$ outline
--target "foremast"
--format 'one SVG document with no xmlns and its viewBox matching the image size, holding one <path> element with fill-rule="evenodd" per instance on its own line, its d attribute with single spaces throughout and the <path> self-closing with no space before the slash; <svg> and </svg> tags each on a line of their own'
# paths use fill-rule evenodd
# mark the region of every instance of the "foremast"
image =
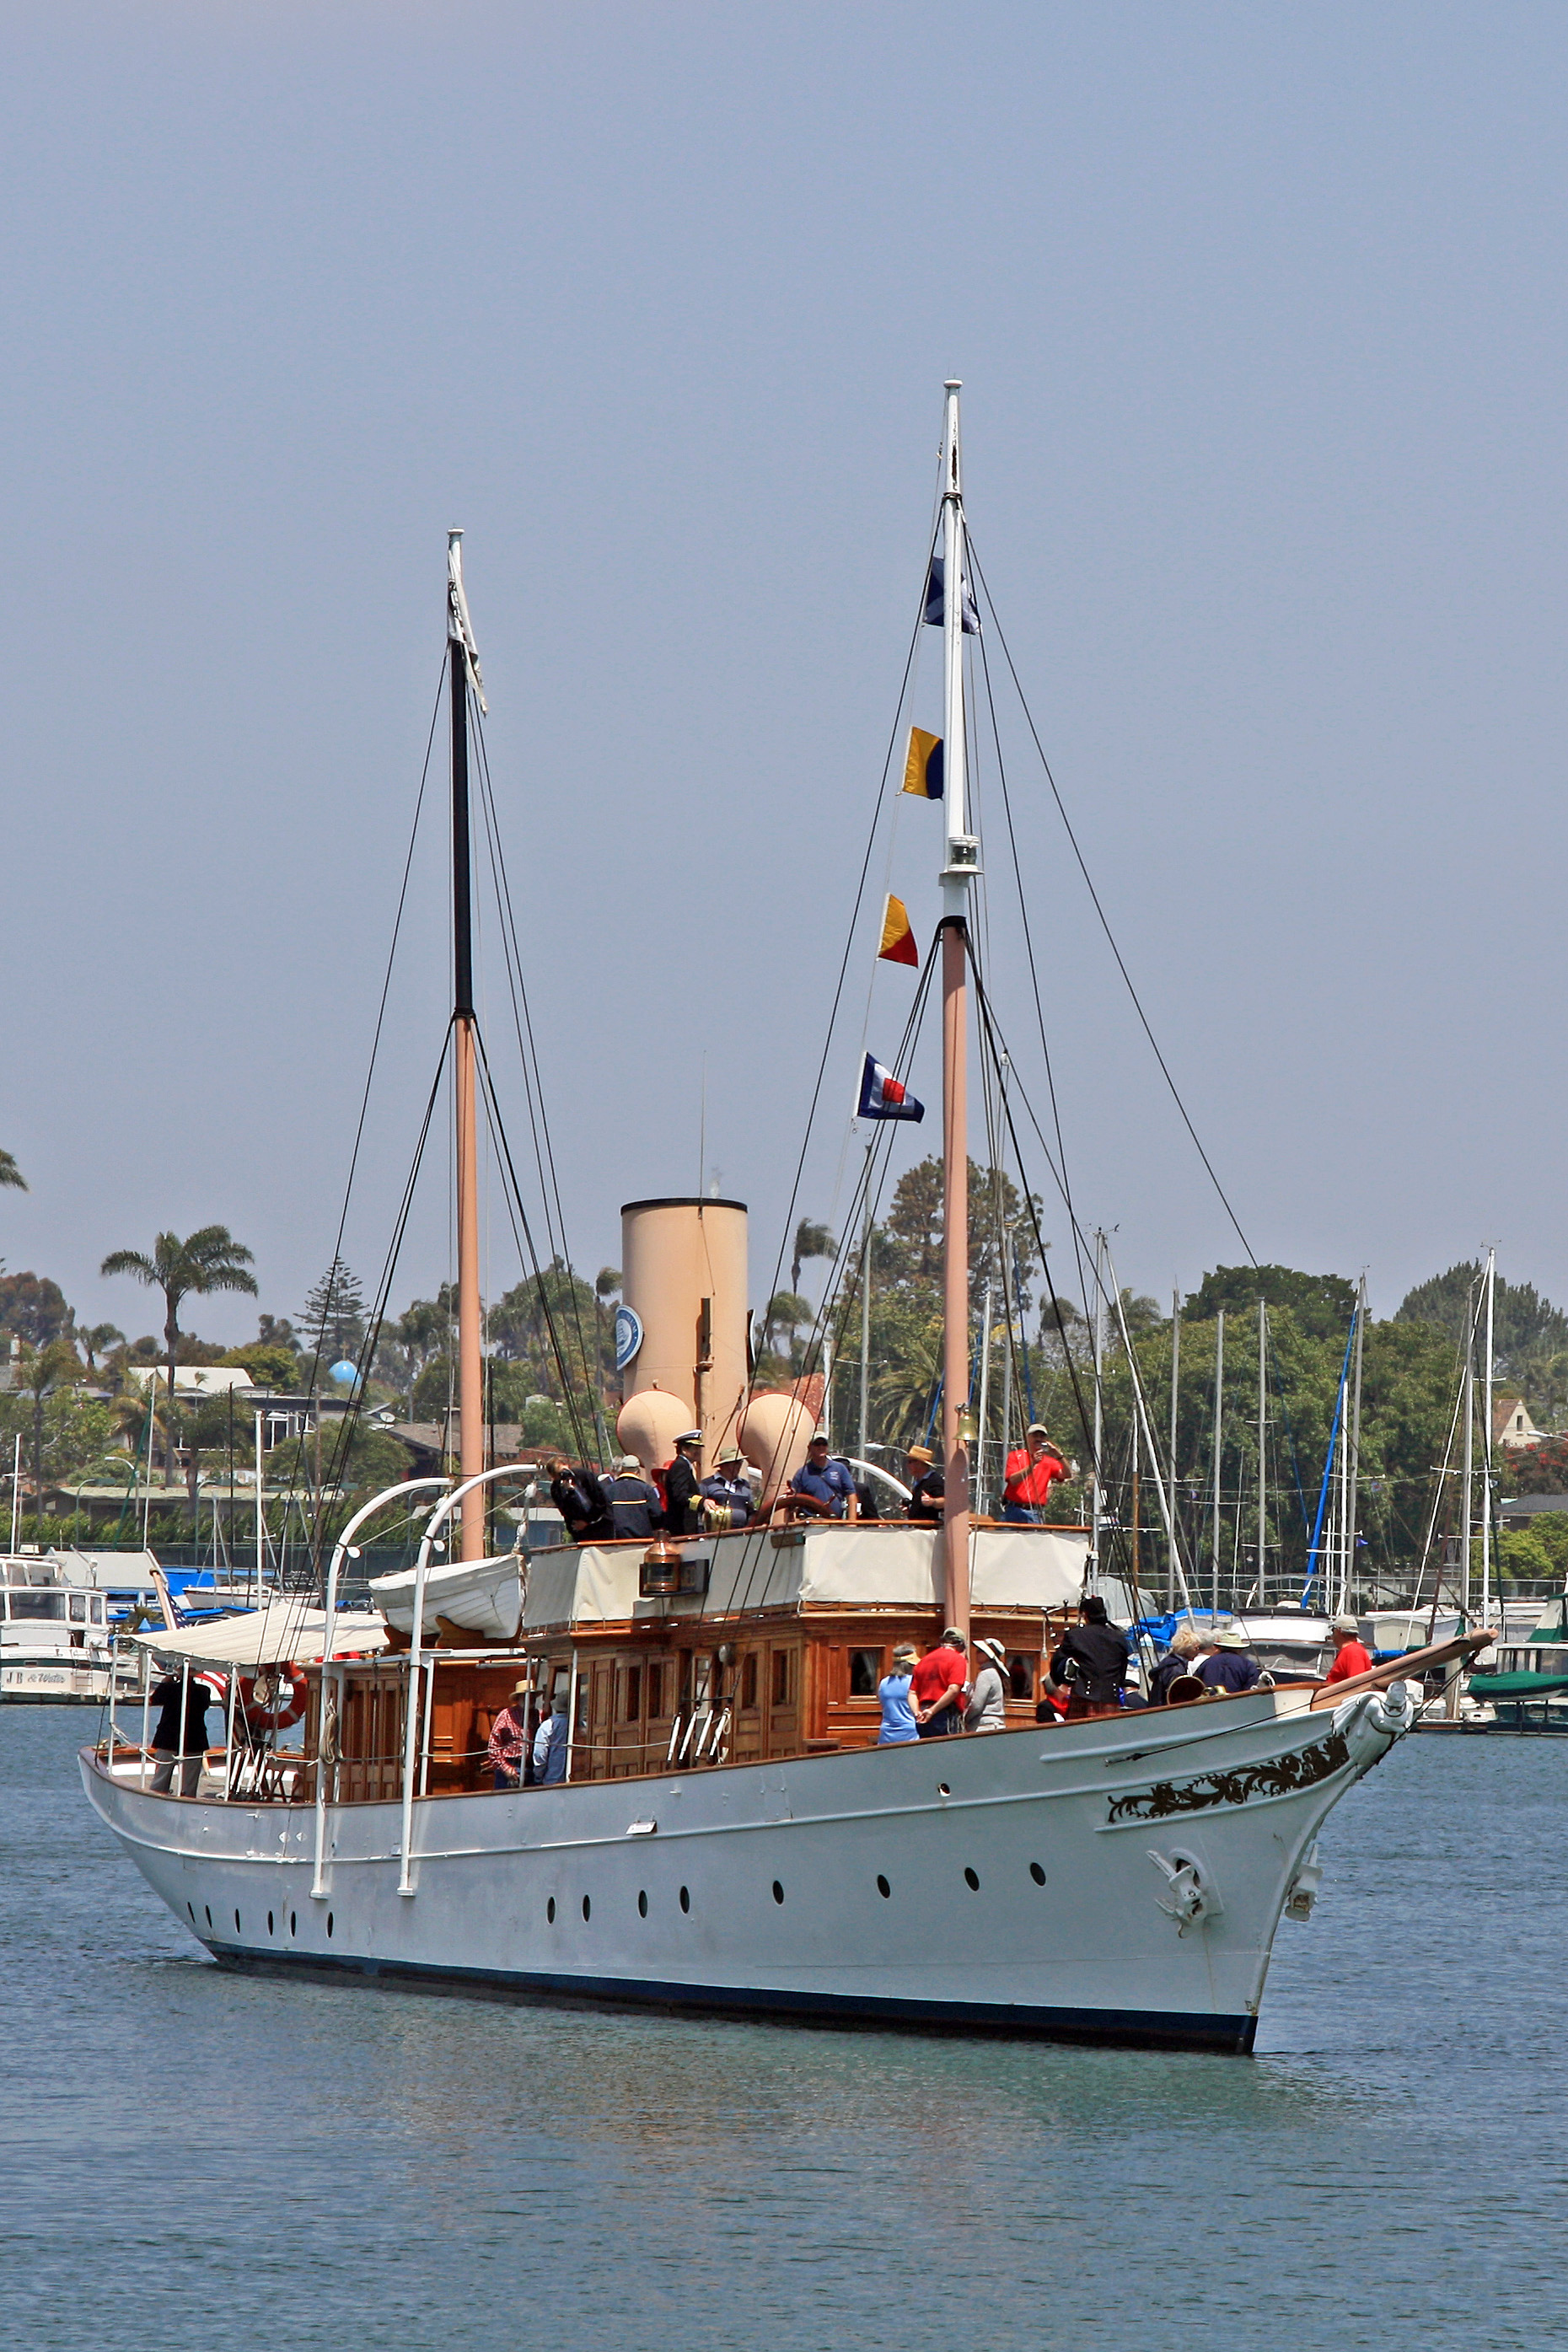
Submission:
<svg viewBox="0 0 1568 2352">
<path fill-rule="evenodd" d="M 467 1483 L 485 1468 L 483 1368 L 479 1256 L 477 1031 L 473 982 L 468 709 L 469 685 L 483 706 L 480 671 L 463 586 L 460 530 L 448 532 L 448 616 L 453 878 L 454 1001 L 452 1025 L 456 1137 L 459 1453 L 460 1476 Z M 486 1555 L 486 1496 L 481 1487 L 464 1494 L 460 1507 L 460 1558 L 465 1561 L 480 1561 Z"/>
<path fill-rule="evenodd" d="M 963 657 L 963 630 L 966 552 L 961 469 L 958 380 L 946 382 L 942 466 L 942 509 L 944 706 L 943 760 L 947 833 L 942 923 L 943 1109 L 943 1284 L 942 1449 L 945 1482 L 944 1534 L 946 1621 L 968 1637 L 970 1625 L 969 1305 L 967 1103 L 966 1091 L 968 915 L 972 884 L 978 870 L 978 844 L 966 828 L 966 734 Z"/>
</svg>

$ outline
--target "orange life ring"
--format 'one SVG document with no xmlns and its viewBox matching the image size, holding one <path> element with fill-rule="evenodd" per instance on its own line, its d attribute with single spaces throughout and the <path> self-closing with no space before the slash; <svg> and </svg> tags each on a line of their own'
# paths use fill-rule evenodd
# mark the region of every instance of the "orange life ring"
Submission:
<svg viewBox="0 0 1568 2352">
<path fill-rule="evenodd" d="M 305 1716 L 308 1686 L 304 1675 L 289 1662 L 256 1676 L 240 1678 L 240 1700 L 249 1720 L 274 1729 L 285 1729 L 300 1722 Z"/>
</svg>

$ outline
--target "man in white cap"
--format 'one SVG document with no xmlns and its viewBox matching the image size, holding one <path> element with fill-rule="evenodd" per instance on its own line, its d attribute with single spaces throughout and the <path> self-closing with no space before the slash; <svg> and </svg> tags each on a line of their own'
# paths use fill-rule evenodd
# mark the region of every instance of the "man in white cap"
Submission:
<svg viewBox="0 0 1568 2352">
<path fill-rule="evenodd" d="M 677 1539 L 700 1533 L 700 1460 L 703 1432 L 694 1428 L 679 1433 L 675 1442 L 675 1456 L 664 1471 L 666 1524 L 668 1534 Z"/>
<path fill-rule="evenodd" d="M 1038 1525 L 1053 1484 L 1068 1476 L 1068 1463 L 1052 1444 L 1043 1424 L 1033 1423 L 1026 1433 L 1026 1446 L 1009 1453 L 1005 1468 L 1003 1517 L 1007 1522 Z"/>
<path fill-rule="evenodd" d="M 609 1505 L 616 1538 L 647 1540 L 662 1520 L 662 1506 L 657 1487 L 644 1475 L 637 1455 L 626 1454 L 616 1460 L 610 1475 L 599 1481 Z"/>
<path fill-rule="evenodd" d="M 859 1508 L 853 1477 L 846 1463 L 830 1455 L 830 1443 L 826 1430 L 817 1429 L 810 1441 L 805 1462 L 790 1481 L 790 1501 L 794 1510 L 808 1515 L 856 1521 Z"/>
<path fill-rule="evenodd" d="M 1335 1645 L 1335 1657 L 1325 1677 L 1325 1685 L 1334 1684 L 1371 1670 L 1374 1660 L 1361 1640 L 1358 1620 L 1347 1612 L 1335 1616 L 1331 1622 L 1331 1633 Z"/>
</svg>

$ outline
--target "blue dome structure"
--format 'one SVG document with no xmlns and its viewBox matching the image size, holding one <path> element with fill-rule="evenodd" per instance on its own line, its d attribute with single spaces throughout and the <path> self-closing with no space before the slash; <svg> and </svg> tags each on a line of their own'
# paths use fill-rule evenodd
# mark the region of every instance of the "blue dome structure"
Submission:
<svg viewBox="0 0 1568 2352">
<path fill-rule="evenodd" d="M 337 1383 L 347 1386 L 353 1385 L 358 1380 L 358 1366 L 353 1361 L 342 1360 L 330 1367 L 330 1377 Z"/>
</svg>

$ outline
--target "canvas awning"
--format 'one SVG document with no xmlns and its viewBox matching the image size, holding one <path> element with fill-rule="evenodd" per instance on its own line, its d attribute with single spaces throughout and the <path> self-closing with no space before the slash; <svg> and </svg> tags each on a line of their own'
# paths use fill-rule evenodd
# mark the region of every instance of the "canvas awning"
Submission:
<svg viewBox="0 0 1568 2352">
<path fill-rule="evenodd" d="M 291 1662 L 298 1664 L 318 1663 L 323 1658 L 327 1620 L 323 1611 L 273 1601 L 263 1609 L 172 1631 L 158 1627 L 144 1628 L 130 1637 L 139 1647 L 174 1658 L 187 1658 L 195 1664 L 249 1669 Z M 387 1645 L 387 1631 L 380 1615 L 338 1613 L 331 1654 L 336 1659 L 380 1651 Z"/>
</svg>

